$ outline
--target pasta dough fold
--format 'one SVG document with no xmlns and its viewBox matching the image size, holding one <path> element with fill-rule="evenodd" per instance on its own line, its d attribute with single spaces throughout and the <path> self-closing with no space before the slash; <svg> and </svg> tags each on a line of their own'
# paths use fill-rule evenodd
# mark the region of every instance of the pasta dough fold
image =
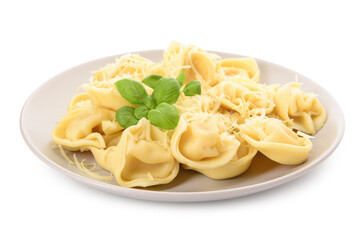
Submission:
<svg viewBox="0 0 360 240">
<path fill-rule="evenodd" d="M 231 59 L 227 59 L 221 60 L 218 63 L 222 70 L 226 78 L 236 78 L 247 79 L 251 80 L 255 82 L 259 82 L 260 75 L 260 71 L 258 66 L 255 60 L 251 58 L 235 58 Z"/>
<path fill-rule="evenodd" d="M 178 100 L 175 104 L 180 114 L 187 113 L 214 113 L 218 111 L 220 107 L 221 103 L 221 102 L 214 98 L 208 95 L 203 94 L 190 97 L 188 97 L 183 94 L 181 94 Z"/>
<path fill-rule="evenodd" d="M 304 93 L 300 90 L 301 84 L 294 82 L 283 86 L 277 91 L 275 96 L 276 112 L 280 117 L 288 126 L 299 130 L 308 134 L 315 134 L 324 124 L 326 120 L 326 113 L 322 105 L 315 95 L 311 93 Z"/>
<path fill-rule="evenodd" d="M 78 94 L 73 97 L 72 98 L 68 106 L 68 112 L 75 109 L 79 108 L 83 108 L 83 107 L 87 108 L 91 106 L 90 98 L 89 97 L 87 93 L 81 93 L 79 94 Z"/>
<path fill-rule="evenodd" d="M 201 169 L 211 169 L 222 166 L 226 164 L 233 159 L 237 152 L 240 143 L 237 139 L 226 132 L 221 132 L 220 129 L 219 123 L 214 115 L 206 114 L 200 114 L 194 117 L 186 115 L 182 115 L 171 139 L 171 150 L 174 157 L 180 162 L 192 168 Z"/>
<path fill-rule="evenodd" d="M 87 93 L 90 99 L 93 106 L 96 107 L 109 109 L 115 111 L 117 111 L 120 107 L 127 106 L 132 106 L 129 102 L 122 97 L 116 88 L 116 87 L 112 81 L 103 81 L 99 82 L 94 82 L 89 84 L 85 84 L 81 86 Z"/>
<path fill-rule="evenodd" d="M 123 131 L 120 132 L 115 134 L 109 135 L 103 135 L 103 139 L 104 139 L 106 145 L 106 149 L 102 149 L 95 147 L 90 146 L 88 148 L 92 153 L 96 162 L 103 168 L 111 172 L 111 163 L 112 155 L 114 152 L 119 142 L 122 135 Z"/>
<path fill-rule="evenodd" d="M 206 169 L 192 168 L 184 164 L 184 169 L 191 169 L 199 172 L 211 178 L 216 179 L 226 179 L 238 176 L 243 173 L 249 168 L 253 158 L 257 154 L 257 150 L 245 142 L 242 142 L 238 149 L 236 154 L 231 161 L 224 165 L 216 168 L 210 169 Z"/>
<path fill-rule="evenodd" d="M 307 138 L 299 136 L 283 124 L 280 120 L 272 118 L 266 118 L 262 119 L 253 119 L 248 121 L 240 126 L 240 136 L 253 147 L 272 160 L 282 164 L 286 164 L 291 165 L 296 164 L 300 164 L 306 160 L 312 147 L 311 141 Z"/>
<path fill-rule="evenodd" d="M 110 110 L 99 108 L 83 107 L 85 108 L 77 108 L 67 113 L 60 121 L 54 130 L 52 134 L 52 138 L 54 142 L 61 145 L 67 149 L 72 151 L 76 151 L 81 149 L 84 150 L 88 147 L 91 146 L 99 148 L 105 148 L 106 146 L 105 142 L 102 136 L 109 129 L 101 127 L 104 122 L 113 122 L 114 125 L 118 123 L 112 121 L 114 121 L 115 116 L 115 112 Z M 120 131 L 123 129 L 119 125 L 116 130 Z M 115 133 L 114 129 L 111 129 L 111 133 Z"/>
<path fill-rule="evenodd" d="M 97 175 L 95 168 L 90 170 L 91 164 L 84 161 L 78 161 L 74 152 L 74 162 L 67 156 L 62 147 L 72 151 L 90 151 L 98 165 L 112 173 L 120 187 L 145 187 L 169 183 L 178 175 L 180 163 L 186 169 L 191 169 L 213 179 L 226 179 L 240 175 L 248 169 L 255 155 L 259 152 L 275 162 L 291 165 L 303 163 L 308 158 L 312 145 L 307 134 L 315 134 L 326 122 L 326 111 L 314 94 L 301 92 L 300 83 L 290 83 L 283 86 L 259 84 L 260 70 L 255 58 L 236 58 L 222 59 L 214 53 L 207 52 L 195 46 L 172 42 L 163 54 L 161 62 L 157 63 L 136 54 L 126 54 L 118 58 L 112 63 L 95 71 L 89 82 L 80 86 L 86 92 L 77 94 L 71 99 L 65 116 L 59 121 L 52 134 L 53 141 L 60 146 L 61 154 L 70 164 L 74 164 L 83 172 L 94 178 L 108 181 L 112 176 Z M 180 95 L 174 104 L 179 114 L 178 126 L 173 130 L 163 130 L 153 125 L 146 117 L 139 120 L 140 116 L 149 117 L 148 113 L 155 108 L 157 112 L 151 119 L 161 120 L 176 123 L 178 117 L 175 113 L 168 116 L 159 104 L 163 102 L 173 102 L 167 99 L 161 101 L 154 96 L 148 97 L 136 83 L 132 92 L 144 101 L 136 101 L 140 106 L 134 106 L 122 97 L 115 85 L 118 80 L 126 78 L 140 82 L 149 95 L 156 91 L 158 95 L 165 95 L 172 91 L 171 87 L 159 87 L 159 91 L 152 88 L 161 77 L 177 78 L 183 72 L 178 79 L 180 86 Z M 133 125 L 125 129 L 118 124 L 115 118 L 117 110 L 124 106 L 141 107 L 136 110 L 131 108 L 123 109 L 126 114 L 118 114 L 117 118 L 119 122 L 127 121 Z M 194 80 L 201 82 L 201 95 L 197 85 L 185 85 Z M 150 87 L 140 81 L 152 74 L 161 75 L 149 77 Z M 175 82 L 174 91 L 177 95 L 178 86 Z"/>
<path fill-rule="evenodd" d="M 266 88 L 249 80 L 239 79 L 234 79 L 231 81 L 223 81 L 221 82 L 210 90 L 209 93 L 212 97 L 216 98 L 220 101 L 222 106 L 226 108 L 239 113 L 243 119 L 253 116 L 267 114 L 272 112 L 274 108 L 275 104 L 274 105 L 272 95 L 275 91 L 271 88 Z"/>
<path fill-rule="evenodd" d="M 158 128 L 151 124 L 149 120 L 143 118 L 137 124 L 126 129 L 123 133 L 119 142 L 111 156 L 111 170 L 115 178 L 119 185 L 127 187 L 145 187 L 149 186 L 169 183 L 177 176 L 179 169 L 179 164 L 174 158 L 171 153 L 167 133 L 162 131 Z"/>
<path fill-rule="evenodd" d="M 201 82 L 202 88 L 208 89 L 218 83 L 218 79 L 216 77 L 216 60 L 215 56 L 208 53 L 204 51 L 199 49 L 193 48 L 187 54 L 185 61 L 185 65 L 189 65 L 190 68 L 185 69 L 186 79 L 186 83 L 193 80 L 197 80 Z"/>
<path fill-rule="evenodd" d="M 179 43 L 173 41 L 168 48 L 164 51 L 163 56 L 163 60 L 161 66 L 162 72 L 161 70 L 159 74 L 163 76 L 176 78 L 182 70 L 189 67 L 185 65 L 185 57 L 187 53 L 192 46 L 185 46 Z"/>
</svg>

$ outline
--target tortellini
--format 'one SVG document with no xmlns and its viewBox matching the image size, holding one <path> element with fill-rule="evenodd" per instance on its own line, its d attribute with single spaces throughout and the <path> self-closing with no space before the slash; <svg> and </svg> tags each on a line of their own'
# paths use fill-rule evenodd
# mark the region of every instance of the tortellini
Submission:
<svg viewBox="0 0 360 240">
<path fill-rule="evenodd" d="M 164 51 L 162 67 L 163 67 L 163 74 L 168 77 L 176 77 L 184 69 L 186 77 L 185 84 L 193 80 L 197 80 L 201 82 L 203 88 L 207 89 L 213 86 L 219 82 L 219 80 L 224 78 L 224 76 L 220 76 L 219 68 L 221 67 L 217 65 L 216 61 L 218 57 L 214 54 L 211 54 L 201 49 L 191 45 L 189 46 L 184 46 L 176 42 L 172 42 L 169 47 L 169 48 Z"/>
<path fill-rule="evenodd" d="M 252 81 L 244 79 L 234 79 L 230 81 L 223 81 L 211 89 L 209 92 L 210 95 L 216 98 L 220 101 L 222 106 L 226 108 L 237 112 L 244 118 L 262 114 L 263 112 L 267 114 L 272 112 L 275 105 L 273 101 L 273 96 L 275 89 L 263 86 L 257 84 Z"/>
<path fill-rule="evenodd" d="M 310 140 L 304 136 L 300 136 L 283 124 L 280 120 L 272 118 L 258 119 L 255 118 L 240 126 L 240 134 L 243 139 L 259 151 L 272 160 L 282 164 L 286 164 L 290 165 L 295 164 L 300 164 L 306 160 L 312 147 L 312 144 Z"/>
<path fill-rule="evenodd" d="M 257 152 L 257 150 L 246 142 L 242 142 L 238 148 L 237 152 L 234 156 L 229 162 L 222 166 L 210 169 L 192 168 L 184 164 L 184 168 L 188 169 L 192 169 L 197 171 L 211 178 L 216 179 L 226 179 L 238 176 L 243 173 L 249 168 L 252 161 Z"/>
<path fill-rule="evenodd" d="M 161 67 L 162 71 L 161 70 L 160 74 L 167 77 L 177 77 L 180 72 L 184 69 L 185 65 L 185 58 L 187 53 L 191 47 L 192 46 L 184 46 L 181 44 L 173 41 L 168 48 L 164 51 L 163 55 L 163 59 Z"/>
<path fill-rule="evenodd" d="M 97 163 L 103 168 L 113 173 L 114 176 L 119 185 L 127 187 L 146 187 L 156 185 L 169 183 L 176 177 L 179 171 L 179 164 L 174 158 L 170 150 L 169 138 L 167 133 L 152 125 L 149 120 L 142 118 L 137 125 L 129 127 L 117 136 L 113 136 L 113 138 L 119 137 L 117 145 L 112 145 L 110 140 L 108 149 L 101 149 L 94 147 L 89 147 Z"/>
<path fill-rule="evenodd" d="M 91 103 L 89 96 L 87 93 L 82 93 L 75 95 L 71 100 L 68 106 L 68 111 L 74 110 L 74 109 L 86 107 L 90 107 Z"/>
<path fill-rule="evenodd" d="M 251 58 L 241 58 L 237 59 L 225 59 L 218 62 L 219 65 L 223 70 L 225 76 L 232 78 L 237 77 L 235 78 L 247 79 L 251 80 L 255 82 L 259 82 L 260 72 L 260 71 L 257 64 L 255 60 Z"/>
<path fill-rule="evenodd" d="M 261 154 L 278 163 L 289 165 L 300 164 L 306 161 L 312 148 L 312 144 L 307 134 L 315 134 L 326 122 L 326 111 L 314 94 L 302 92 L 299 83 L 290 83 L 283 86 L 259 84 L 260 70 L 255 60 L 250 58 L 238 58 L 222 59 L 215 54 L 207 52 L 193 45 L 186 46 L 173 41 L 168 49 L 164 51 L 162 61 L 157 63 L 135 54 L 127 54 L 95 72 L 88 83 L 80 86 L 86 92 L 77 94 L 71 99 L 65 116 L 59 121 L 52 134 L 53 141 L 71 151 L 90 151 L 98 165 L 111 173 L 119 185 L 125 187 L 147 187 L 172 182 L 178 176 L 180 165 L 185 169 L 191 169 L 213 179 L 226 179 L 245 174 L 257 154 Z M 182 70 L 185 74 L 185 82 L 181 87 L 181 94 L 174 105 L 179 113 L 179 122 L 174 130 L 164 130 L 151 124 L 149 120 L 138 115 L 128 116 L 136 118 L 137 124 L 125 129 L 118 124 L 115 118 L 117 109 L 126 106 L 137 108 L 121 96 L 114 83 L 123 78 L 133 79 L 140 82 L 147 76 L 155 74 L 176 79 Z M 201 81 L 201 95 L 186 96 L 184 89 L 191 80 Z M 85 167 L 92 164 L 83 164 L 79 167 L 79 162 L 75 161 L 79 169 L 92 177 L 107 180 L 110 176 L 100 176 Z M 155 90 L 143 84 L 149 96 Z"/>
<path fill-rule="evenodd" d="M 227 126 L 223 121 L 223 117 L 220 115 L 202 114 L 195 116 L 184 114 L 181 118 L 179 123 L 173 134 L 171 141 L 171 149 L 176 159 L 183 164 L 185 169 L 191 169 L 199 172 L 213 179 L 225 179 L 234 177 L 239 175 L 246 171 L 249 167 L 253 158 L 256 154 L 257 150 L 246 142 L 237 138 L 233 135 L 229 134 Z"/>
<path fill-rule="evenodd" d="M 167 133 L 152 125 L 149 120 L 142 118 L 137 125 L 129 127 L 124 131 L 118 144 L 111 157 L 111 170 L 114 175 L 116 180 L 121 186 L 132 187 L 139 186 L 144 187 L 161 184 L 165 184 L 170 182 L 177 176 L 179 169 L 179 164 L 172 155 L 170 150 L 169 139 Z"/>
<path fill-rule="evenodd" d="M 131 106 L 131 104 L 124 99 L 120 94 L 113 83 L 111 82 L 93 82 L 95 83 L 85 84 L 82 87 L 84 88 L 88 95 L 94 107 L 104 108 L 109 109 L 115 111 L 124 106 Z"/>
<path fill-rule="evenodd" d="M 186 82 L 190 82 L 192 80 L 197 80 L 201 82 L 203 88 L 208 88 L 213 86 L 218 83 L 218 79 L 216 77 L 216 68 L 215 57 L 208 53 L 199 49 L 191 49 L 187 54 L 185 61 L 186 65 L 190 66 L 190 68 L 185 69 L 186 77 Z"/>
<path fill-rule="evenodd" d="M 115 117 L 115 112 L 110 110 L 99 108 L 94 108 L 88 107 L 86 108 L 80 108 L 74 109 L 68 112 L 60 121 L 54 130 L 52 136 L 54 142 L 61 145 L 70 150 L 74 151 L 91 146 L 99 148 L 105 148 L 106 146 L 105 142 L 102 136 L 104 134 L 112 134 L 117 131 L 121 131 L 123 128 L 118 125 L 113 121 Z M 114 126 L 109 127 L 107 124 L 110 122 L 112 122 Z M 107 123 L 105 128 L 103 128 L 104 122 Z"/>
<path fill-rule="evenodd" d="M 174 156 L 179 162 L 196 169 L 211 169 L 222 166 L 231 161 L 236 154 L 240 143 L 237 139 L 226 132 L 222 132 L 221 133 L 219 123 L 214 116 L 212 119 L 211 115 L 203 114 L 193 118 L 190 116 L 182 115 L 171 139 L 171 150 Z"/>
<path fill-rule="evenodd" d="M 304 132 L 308 134 L 315 134 L 324 124 L 326 120 L 326 113 L 322 105 L 313 93 L 304 93 L 300 90 L 301 84 L 294 82 L 285 85 L 278 90 L 275 95 L 276 113 L 282 120 L 286 122 L 289 126 Z"/>
</svg>

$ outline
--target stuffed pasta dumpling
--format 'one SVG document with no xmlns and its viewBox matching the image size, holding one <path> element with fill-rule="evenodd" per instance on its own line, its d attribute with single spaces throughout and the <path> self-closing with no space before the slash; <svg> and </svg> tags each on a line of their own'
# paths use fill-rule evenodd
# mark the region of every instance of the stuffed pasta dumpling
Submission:
<svg viewBox="0 0 360 240">
<path fill-rule="evenodd" d="M 107 133 L 105 133 L 102 127 L 103 122 L 113 122 L 115 116 L 115 112 L 107 109 L 97 108 L 92 108 L 91 106 L 86 108 L 78 108 L 71 111 L 66 114 L 60 121 L 57 125 L 52 134 L 52 138 L 55 143 L 63 146 L 69 150 L 76 151 L 91 146 L 99 148 L 105 148 L 106 146 L 105 142 L 102 135 Z M 123 128 L 118 125 L 114 122 L 115 127 L 110 131 L 112 133 L 116 132 L 115 128 L 119 133 Z"/>
<path fill-rule="evenodd" d="M 91 106 L 91 102 L 88 94 L 86 93 L 81 93 L 76 95 L 71 99 L 71 100 L 68 106 L 68 111 L 75 110 L 73 109 L 79 108 L 83 108 L 83 107 L 87 108 Z"/>
<path fill-rule="evenodd" d="M 115 178 L 119 185 L 127 187 L 146 187 L 156 185 L 169 183 L 177 176 L 179 169 L 179 164 L 174 158 L 171 153 L 169 142 L 169 138 L 166 132 L 151 124 L 149 120 L 142 118 L 137 124 L 128 128 L 124 131 L 118 144 L 113 151 L 110 157 L 111 170 Z"/>
<path fill-rule="evenodd" d="M 275 110 L 277 115 L 290 127 L 292 127 L 308 134 L 315 134 L 324 124 L 326 120 L 326 113 L 322 105 L 315 95 L 311 93 L 305 93 L 300 90 L 301 84 L 296 82 L 294 82 L 285 85 L 278 89 L 275 96 L 275 102 L 276 106 Z"/>
<path fill-rule="evenodd" d="M 192 169 L 201 173 L 213 179 L 226 179 L 238 176 L 246 171 L 250 167 L 252 160 L 256 154 L 257 150 L 245 142 L 241 142 L 236 154 L 231 161 L 224 165 L 213 169 L 208 169 L 192 168 L 184 164 L 184 168 L 188 169 Z"/>
<path fill-rule="evenodd" d="M 249 80 L 239 79 L 234 79 L 230 81 L 223 81 L 209 90 L 209 95 L 210 95 L 216 98 L 220 101 L 222 106 L 231 110 L 237 112 L 244 118 L 256 115 L 267 114 L 272 112 L 274 108 L 272 93 L 272 89 L 268 89 Z"/>
<path fill-rule="evenodd" d="M 251 80 L 255 82 L 259 82 L 260 72 L 259 68 L 255 60 L 256 59 L 248 58 L 234 58 L 232 59 L 226 59 L 218 61 L 218 65 L 220 66 L 223 71 L 226 78 L 234 78 L 234 77 L 238 78 L 247 79 Z"/>
<path fill-rule="evenodd" d="M 187 52 L 191 49 L 191 46 L 185 46 L 177 42 L 173 41 L 168 48 L 164 51 L 163 55 L 163 59 L 161 67 L 162 71 L 161 75 L 168 77 L 172 77 L 176 78 L 182 70 L 186 68 L 185 64 L 185 60 Z"/>
<path fill-rule="evenodd" d="M 224 131 L 221 131 L 221 127 L 219 122 L 214 115 L 204 113 L 193 117 L 185 114 L 181 116 L 178 124 L 171 138 L 171 150 L 175 158 L 181 163 L 195 169 L 213 169 L 225 165 L 233 159 L 237 152 L 240 142 L 235 137 Z"/>
<path fill-rule="evenodd" d="M 280 120 L 273 118 L 269 118 L 259 119 L 255 118 L 240 126 L 240 136 L 253 147 L 272 160 L 282 164 L 286 164 L 290 165 L 295 164 L 300 164 L 306 160 L 312 147 L 311 141 L 305 137 L 301 137 L 286 126 Z"/>
<path fill-rule="evenodd" d="M 185 69 L 186 77 L 186 81 L 184 82 L 189 82 L 193 80 L 197 80 L 201 82 L 202 88 L 207 89 L 217 84 L 218 80 L 216 76 L 216 57 L 200 49 L 194 48 L 188 51 L 187 55 L 185 59 L 185 65 L 191 66 Z"/>
<path fill-rule="evenodd" d="M 103 81 L 101 82 L 95 82 L 87 84 L 82 85 L 89 97 L 93 106 L 96 107 L 109 109 L 115 111 L 117 111 L 120 107 L 127 106 L 132 106 L 129 102 L 122 97 L 116 88 L 115 84 L 113 82 L 109 81 Z"/>
</svg>

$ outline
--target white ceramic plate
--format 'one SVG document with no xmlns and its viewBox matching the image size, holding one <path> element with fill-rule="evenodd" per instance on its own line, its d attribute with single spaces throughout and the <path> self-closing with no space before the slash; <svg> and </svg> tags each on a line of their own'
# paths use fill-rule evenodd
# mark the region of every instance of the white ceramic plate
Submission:
<svg viewBox="0 0 360 240">
<path fill-rule="evenodd" d="M 303 85 L 302 90 L 312 92 L 318 95 L 327 112 L 328 118 L 323 128 L 312 138 L 313 148 L 308 159 L 304 164 L 293 166 L 280 165 L 258 154 L 248 171 L 238 177 L 226 180 L 214 180 L 192 171 L 181 170 L 175 180 L 169 184 L 144 189 L 136 188 L 125 188 L 117 185 L 115 181 L 102 181 L 92 178 L 78 170 L 75 166 L 69 164 L 63 159 L 58 151 L 51 148 L 53 144 L 50 136 L 56 124 L 66 111 L 68 103 L 78 86 L 88 81 L 91 72 L 113 61 L 117 56 L 111 56 L 83 64 L 70 69 L 50 79 L 37 89 L 28 99 L 24 105 L 20 120 L 21 131 L 26 142 L 35 155 L 49 165 L 69 176 L 79 181 L 97 188 L 119 195 L 141 199 L 161 201 L 176 201 L 183 202 L 216 200 L 232 198 L 246 195 L 271 188 L 294 179 L 304 174 L 328 157 L 335 149 L 341 140 L 344 130 L 344 119 L 341 109 L 332 96 L 320 86 L 311 80 L 293 71 L 269 62 L 257 59 L 261 72 L 261 82 L 268 84 L 277 83 L 284 84 L 294 80 L 296 74 Z M 137 52 L 142 56 L 158 62 L 161 60 L 163 50 Z M 234 54 L 214 52 L 224 58 L 243 56 Z M 84 157 L 93 160 L 90 154 L 82 153 L 80 159 Z"/>
</svg>

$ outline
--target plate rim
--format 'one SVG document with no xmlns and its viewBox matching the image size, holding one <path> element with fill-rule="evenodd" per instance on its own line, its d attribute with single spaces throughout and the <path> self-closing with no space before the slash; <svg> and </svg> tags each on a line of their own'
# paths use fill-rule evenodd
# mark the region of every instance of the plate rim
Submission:
<svg viewBox="0 0 360 240">
<path fill-rule="evenodd" d="M 133 188 L 128 188 L 98 181 L 85 176 L 80 175 L 65 168 L 57 164 L 47 157 L 31 143 L 31 138 L 28 136 L 24 127 L 25 117 L 24 113 L 32 98 L 46 85 L 53 81 L 62 74 L 83 66 L 99 61 L 107 59 L 116 58 L 129 53 L 138 54 L 157 52 L 163 52 L 165 49 L 155 49 L 153 50 L 146 50 L 123 53 L 95 59 L 82 63 L 64 70 L 45 81 L 32 92 L 26 100 L 21 110 L 19 122 L 21 134 L 25 142 L 30 149 L 37 157 L 48 165 L 63 173 L 67 176 L 89 186 L 115 194 L 138 199 L 155 201 L 178 202 L 189 202 L 210 201 L 227 199 L 239 197 L 267 190 L 293 180 L 305 174 L 313 168 L 318 165 L 330 156 L 336 149 L 340 143 L 344 135 L 345 129 L 345 121 L 343 111 L 336 100 L 325 88 L 309 78 L 292 70 L 275 63 L 258 58 L 250 57 L 260 61 L 266 64 L 270 64 L 288 71 L 291 71 L 306 78 L 326 92 L 333 102 L 332 108 L 336 108 L 338 112 L 338 129 L 336 138 L 331 145 L 319 158 L 307 165 L 292 172 L 273 179 L 241 187 L 219 190 L 195 192 L 179 192 L 157 191 Z M 215 51 L 208 51 L 208 52 L 220 55 L 224 54 L 229 55 L 235 55 L 239 57 L 249 57 L 240 54 Z"/>
</svg>

